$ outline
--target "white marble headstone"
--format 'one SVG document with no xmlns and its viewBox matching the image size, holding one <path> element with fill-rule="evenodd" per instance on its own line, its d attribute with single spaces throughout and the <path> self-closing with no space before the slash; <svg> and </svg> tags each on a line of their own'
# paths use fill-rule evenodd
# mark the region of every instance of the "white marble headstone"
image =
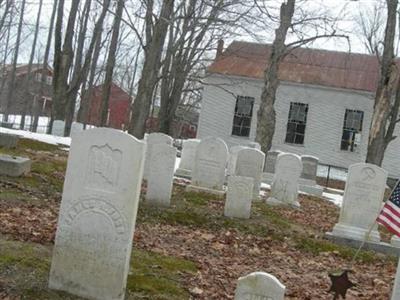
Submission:
<svg viewBox="0 0 400 300">
<path fill-rule="evenodd" d="M 246 148 L 245 146 L 237 145 L 238 146 L 234 146 L 229 149 L 229 154 L 227 166 L 227 175 L 235 175 L 237 156 L 238 152 L 243 149 L 247 149 Z"/>
<path fill-rule="evenodd" d="M 284 300 L 285 286 L 274 276 L 270 274 L 263 272 L 255 272 L 243 277 L 239 277 L 237 287 L 235 292 L 235 296 L 234 300 Z"/>
<path fill-rule="evenodd" d="M 263 171 L 262 176 L 262 182 L 269 184 L 271 184 L 274 176 L 275 170 L 276 161 L 279 154 L 283 153 L 282 151 L 276 150 L 272 150 L 268 151 L 265 158 L 265 162 Z"/>
<path fill-rule="evenodd" d="M 143 178 L 147 180 L 148 179 L 149 169 L 149 164 L 148 164 L 153 148 L 157 147 L 158 144 L 166 144 L 172 146 L 173 142 L 173 138 L 163 133 L 156 132 L 154 133 L 147 134 L 145 139 L 147 144 L 144 167 Z"/>
<path fill-rule="evenodd" d="M 192 191 L 194 186 L 205 192 L 210 192 L 223 191 L 223 187 L 225 179 L 225 171 L 228 155 L 228 149 L 226 143 L 220 138 L 209 137 L 202 140 L 201 141 L 197 148 L 194 167 L 192 177 L 192 183 L 187 189 Z"/>
<path fill-rule="evenodd" d="M 313 195 L 318 196 L 322 196 L 323 191 L 323 187 L 318 185 L 316 181 L 318 164 L 320 160 L 316 157 L 308 155 L 301 155 L 301 159 L 303 166 L 302 174 L 301 174 L 299 182 L 299 188 L 302 192 Z"/>
<path fill-rule="evenodd" d="M 253 195 L 253 199 L 257 200 L 259 198 L 261 179 L 265 158 L 265 154 L 261 151 L 256 149 L 248 148 L 246 149 L 241 149 L 237 154 L 236 166 L 235 175 L 239 176 L 252 177 L 254 180 Z"/>
<path fill-rule="evenodd" d="M 358 163 L 350 166 L 348 171 L 348 175 L 340 214 L 339 221 L 334 227 L 332 233 L 333 235 L 358 240 L 364 240 L 366 234 L 376 219 L 382 207 L 382 203 L 386 186 L 386 181 L 388 173 L 384 169 L 372 164 L 362 163 Z M 380 236 L 376 224 L 370 235 L 370 241 L 380 242 Z"/>
<path fill-rule="evenodd" d="M 62 120 L 54 120 L 52 128 L 52 135 L 59 136 L 63 137 L 64 135 L 65 122 Z"/>
<path fill-rule="evenodd" d="M 224 211 L 224 215 L 228 217 L 233 217 L 246 219 L 250 219 L 251 208 L 253 195 L 253 191 L 254 179 L 250 177 L 235 176 L 233 175 L 228 177 L 228 189 L 225 204 Z"/>
<path fill-rule="evenodd" d="M 189 139 L 184 141 L 183 140 L 183 145 L 180 163 L 179 167 L 176 171 L 176 175 L 179 176 L 187 177 L 191 177 L 191 171 L 192 173 L 195 157 L 197 147 L 201 140 L 197 139 Z"/>
<path fill-rule="evenodd" d="M 83 297 L 102 300 L 115 299 L 124 299 L 126 285 L 132 248 L 132 242 L 135 224 L 142 178 L 145 144 L 132 136 L 117 130 L 106 128 L 99 128 L 85 131 L 75 135 L 72 140 L 64 185 L 51 267 L 49 283 L 50 288 L 65 291 Z"/>
<path fill-rule="evenodd" d="M 169 206 L 172 192 L 174 171 L 177 149 L 166 144 L 159 144 L 152 149 L 149 162 L 149 173 L 147 183 L 146 201 L 149 203 L 162 206 Z"/>
<path fill-rule="evenodd" d="M 294 154 L 288 153 L 279 154 L 276 162 L 275 173 L 272 184 L 270 197 L 267 199 L 267 203 L 273 205 L 279 205 L 283 204 L 296 207 L 300 207 L 298 200 L 298 183 L 300 175 L 302 171 L 302 165 L 301 161 L 300 156 Z"/>
<path fill-rule="evenodd" d="M 83 123 L 75 122 L 74 121 L 71 125 L 71 137 L 72 137 L 76 134 L 82 131 L 83 131 Z"/>
</svg>

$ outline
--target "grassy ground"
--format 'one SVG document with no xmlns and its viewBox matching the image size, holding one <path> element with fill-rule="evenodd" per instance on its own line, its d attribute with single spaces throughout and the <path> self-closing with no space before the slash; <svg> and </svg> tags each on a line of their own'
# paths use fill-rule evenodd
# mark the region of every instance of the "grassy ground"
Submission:
<svg viewBox="0 0 400 300">
<path fill-rule="evenodd" d="M 335 205 L 315 197 L 300 196 L 301 210 L 269 207 L 262 202 L 253 203 L 251 219 L 247 220 L 230 219 L 223 216 L 224 201 L 205 194 L 186 193 L 183 186 L 176 184 L 174 190 L 170 208 L 158 208 L 147 205 L 143 197 L 140 203 L 134 241 L 130 273 L 127 286 L 127 299 L 232 299 L 237 278 L 253 271 L 264 271 L 272 273 L 287 286 L 286 299 L 330 299 L 328 272 L 348 265 L 355 253 L 353 249 L 336 245 L 323 238 L 324 232 L 330 231 L 337 220 L 339 211 Z M 73 296 L 47 289 L 48 274 L 51 260 L 51 254 L 66 165 L 67 153 L 54 146 L 22 139 L 17 149 L 0 149 L 0 153 L 30 157 L 33 161 L 32 173 L 20 178 L 0 177 L 0 257 L 0 298 L 5 297 L 12 299 L 79 299 Z M 359 255 L 352 278 L 358 286 L 350 291 L 348 299 L 388 299 L 395 270 L 395 258 L 364 251 Z"/>
</svg>

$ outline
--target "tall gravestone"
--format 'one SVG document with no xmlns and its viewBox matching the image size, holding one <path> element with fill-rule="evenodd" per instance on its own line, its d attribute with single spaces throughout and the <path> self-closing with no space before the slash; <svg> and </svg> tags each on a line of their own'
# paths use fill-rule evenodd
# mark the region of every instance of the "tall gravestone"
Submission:
<svg viewBox="0 0 400 300">
<path fill-rule="evenodd" d="M 285 289 L 286 287 L 274 276 L 270 274 L 263 272 L 255 272 L 243 277 L 239 278 L 238 281 L 234 300 L 284 300 Z"/>
<path fill-rule="evenodd" d="M 271 184 L 274 176 L 275 170 L 276 161 L 279 154 L 283 153 L 282 151 L 276 150 L 270 150 L 272 151 L 268 151 L 266 155 L 264 167 L 262 177 L 262 182 L 269 184 Z"/>
<path fill-rule="evenodd" d="M 146 201 L 149 203 L 161 206 L 169 206 L 172 191 L 174 171 L 176 158 L 177 149 L 166 144 L 160 144 L 154 147 L 151 153 L 149 163 L 149 173 L 147 183 Z"/>
<path fill-rule="evenodd" d="M 299 182 L 299 187 L 300 191 L 317 196 L 322 196 L 323 188 L 317 184 L 316 180 L 317 176 L 317 171 L 319 160 L 318 158 L 313 156 L 307 155 L 301 155 L 301 159 L 303 167 Z"/>
<path fill-rule="evenodd" d="M 235 175 L 240 176 L 250 177 L 254 179 L 253 194 L 253 199 L 257 200 L 259 198 L 261 179 L 265 158 L 265 154 L 261 151 L 256 149 L 248 148 L 246 149 L 241 149 L 237 154 L 236 166 Z"/>
<path fill-rule="evenodd" d="M 63 137 L 64 135 L 65 122 L 62 120 L 54 120 L 52 128 L 52 135 L 59 136 Z"/>
<path fill-rule="evenodd" d="M 146 136 L 146 141 L 147 145 L 145 159 L 144 170 L 143 175 L 143 179 L 148 179 L 149 171 L 149 162 L 153 148 L 157 148 L 157 145 L 162 144 L 164 144 L 172 146 L 173 142 L 173 138 L 163 133 L 155 132 L 157 133 L 151 133 Z"/>
<path fill-rule="evenodd" d="M 358 240 L 364 240 L 366 234 L 376 219 L 382 207 L 382 203 L 386 186 L 387 171 L 373 164 L 360 163 L 349 166 L 348 174 L 339 220 L 332 230 L 332 235 L 347 238 Z M 369 237 L 371 241 L 380 242 L 380 236 L 378 230 L 376 223 Z"/>
<path fill-rule="evenodd" d="M 229 149 L 229 153 L 227 167 L 227 175 L 233 175 L 235 174 L 237 158 L 238 152 L 243 149 L 247 149 L 246 148 L 245 146 L 237 145 L 238 146 L 234 146 Z"/>
<path fill-rule="evenodd" d="M 228 217 L 233 217 L 246 219 L 250 218 L 251 209 L 253 194 L 254 179 L 250 177 L 235 176 L 233 175 L 228 177 L 228 189 L 225 204 L 224 211 L 224 215 Z"/>
<path fill-rule="evenodd" d="M 300 175 L 302 171 L 302 165 L 300 157 L 297 155 L 289 153 L 283 153 L 279 154 L 276 162 L 275 173 L 271 188 L 271 192 L 270 196 L 267 200 L 267 204 L 276 205 L 287 205 L 295 207 L 300 207 L 298 200 L 298 182 Z"/>
<path fill-rule="evenodd" d="M 190 139 L 183 141 L 183 145 L 180 163 L 178 168 L 175 173 L 178 176 L 190 178 L 193 168 L 195 157 L 197 147 L 200 142 L 200 140 L 196 139 Z"/>
<path fill-rule="evenodd" d="M 201 141 L 197 148 L 191 184 L 187 186 L 187 190 L 190 191 L 206 192 L 214 194 L 218 196 L 223 196 L 224 194 L 223 187 L 225 179 L 225 171 L 228 155 L 228 149 L 226 144 L 221 138 L 207 137 Z"/>
<path fill-rule="evenodd" d="M 76 134 L 77 134 L 82 131 L 85 129 L 83 129 L 84 125 L 82 123 L 76 122 L 72 122 L 71 127 L 71 137 L 72 137 Z"/>
<path fill-rule="evenodd" d="M 49 288 L 66 291 L 79 296 L 94 299 L 124 299 L 125 290 L 128 273 L 142 177 L 145 145 L 134 137 L 120 131 L 106 128 L 100 128 L 84 131 L 74 136 L 71 145 L 63 191 L 50 274 Z"/>
</svg>

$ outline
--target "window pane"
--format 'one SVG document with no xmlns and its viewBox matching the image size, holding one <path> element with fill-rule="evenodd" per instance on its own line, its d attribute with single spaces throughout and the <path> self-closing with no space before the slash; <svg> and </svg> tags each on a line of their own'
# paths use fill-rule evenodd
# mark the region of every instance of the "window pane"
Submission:
<svg viewBox="0 0 400 300">
<path fill-rule="evenodd" d="M 345 113 L 341 143 L 341 150 L 353 151 L 356 150 L 361 140 L 360 138 L 361 136 L 363 117 L 363 113 L 362 111 L 346 109 Z M 358 137 L 357 139 L 356 141 L 356 137 Z"/>
<path fill-rule="evenodd" d="M 250 133 L 253 106 L 254 104 L 254 98 L 245 96 L 237 96 L 234 116 L 233 121 L 232 131 L 232 135 L 248 137 Z"/>
<path fill-rule="evenodd" d="M 307 119 L 308 108 L 308 104 L 294 102 L 290 102 L 290 107 L 287 126 L 287 131 L 285 141 L 287 143 L 304 144 L 304 137 Z"/>
</svg>

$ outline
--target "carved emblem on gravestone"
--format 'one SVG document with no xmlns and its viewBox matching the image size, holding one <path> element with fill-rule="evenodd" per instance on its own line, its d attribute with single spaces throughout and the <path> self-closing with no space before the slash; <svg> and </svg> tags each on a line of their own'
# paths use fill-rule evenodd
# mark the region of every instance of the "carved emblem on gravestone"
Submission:
<svg viewBox="0 0 400 300">
<path fill-rule="evenodd" d="M 89 187 L 105 190 L 110 189 L 115 189 L 117 185 L 118 181 L 118 176 L 122 157 L 122 153 L 120 150 L 112 148 L 107 144 L 100 146 L 91 146 L 89 153 L 89 159 L 88 170 L 86 175 L 86 179 L 88 183 Z"/>
<path fill-rule="evenodd" d="M 364 167 L 366 168 L 363 168 L 361 172 L 363 177 L 362 180 L 363 181 L 369 180 L 373 180 L 375 178 L 376 174 L 376 173 L 373 169 L 369 167 Z"/>
</svg>

